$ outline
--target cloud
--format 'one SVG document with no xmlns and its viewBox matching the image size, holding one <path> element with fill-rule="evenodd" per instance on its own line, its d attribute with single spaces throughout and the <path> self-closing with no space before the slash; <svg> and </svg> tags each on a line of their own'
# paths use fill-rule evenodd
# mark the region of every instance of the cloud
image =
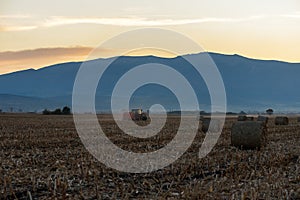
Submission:
<svg viewBox="0 0 300 200">
<path fill-rule="evenodd" d="M 296 12 L 296 13 L 287 14 L 269 15 L 262 15 L 252 16 L 241 18 L 204 18 L 182 19 L 155 18 L 126 17 L 112 18 L 90 17 L 76 17 L 54 16 L 49 17 L 44 19 L 40 19 L 36 17 L 23 15 L 0 15 L 0 20 L 7 19 L 4 23 L 0 23 L 0 31 L 22 31 L 31 30 L 39 28 L 52 27 L 69 25 L 80 24 L 108 25 L 116 26 L 139 27 L 166 26 L 173 26 L 193 24 L 208 23 L 235 23 L 251 21 L 274 18 L 283 18 L 300 19 L 300 14 Z"/>
<path fill-rule="evenodd" d="M 75 18 L 55 16 L 56 17 L 52 17 L 45 22 L 44 26 L 58 26 L 62 25 L 81 24 L 98 24 L 103 25 L 126 26 L 162 26 L 181 25 L 201 23 L 216 22 L 214 23 L 223 22 L 236 22 L 247 21 L 262 18 L 262 16 L 256 16 L 245 18 L 211 18 L 189 19 L 158 19 L 136 18 L 92 18 L 88 17 L 82 18 Z"/>
<path fill-rule="evenodd" d="M 10 60 L 23 59 L 30 59 L 33 57 L 38 58 L 42 58 L 56 56 L 79 55 L 77 54 L 81 55 L 83 53 L 87 53 L 89 52 L 93 49 L 89 47 L 73 47 L 67 48 L 63 47 L 59 47 L 57 48 L 42 48 L 29 50 L 15 51 L 0 52 L 0 59 L 1 61 L 6 60 L 6 61 Z"/>
<path fill-rule="evenodd" d="M 56 48 L 43 48 L 30 50 L 14 51 L 0 52 L 0 74 L 8 73 L 12 72 L 26 69 L 33 68 L 37 69 L 52 64 L 73 61 L 78 61 L 85 60 L 86 58 L 93 49 L 92 47 L 78 47 Z M 96 49 L 101 52 L 101 55 L 109 55 L 115 51 L 111 49 Z"/>
<path fill-rule="evenodd" d="M 33 16 L 27 15 L 0 15 L 0 31 L 4 32 L 7 31 L 21 31 L 32 30 L 38 28 L 38 25 L 34 23 L 37 23 L 33 21 L 30 20 L 34 20 Z M 26 24 L 27 21 L 32 21 L 31 22 L 31 24 Z"/>
<path fill-rule="evenodd" d="M 29 16 L 12 16 L 0 16 L 0 20 L 4 18 L 12 19 L 12 23 L 5 22 L 5 24 L 0 25 L 0 31 L 20 31 L 31 30 L 39 28 L 52 27 L 68 25 L 81 24 L 109 25 L 116 26 L 125 26 L 132 27 L 145 26 L 149 27 L 154 26 L 162 26 L 185 25 L 189 24 L 210 23 L 222 23 L 239 22 L 259 19 L 264 17 L 262 16 L 255 16 L 244 18 L 206 18 L 184 19 L 172 19 L 162 18 L 154 19 L 134 17 L 112 18 L 90 17 L 75 17 L 53 16 L 45 19 L 39 20 Z M 26 20 L 19 20 L 23 17 L 31 17 L 28 21 Z M 31 21 L 31 25 L 27 23 Z M 17 18 L 18 20 L 13 21 Z M 27 24 L 24 25 L 25 21 Z"/>
<path fill-rule="evenodd" d="M 34 16 L 28 15 L 0 15 L 0 19 L 22 19 L 31 18 Z"/>
<path fill-rule="evenodd" d="M 4 31 L 2 32 L 9 31 L 21 31 L 32 30 L 38 28 L 38 26 L 14 26 L 0 25 L 0 31 Z"/>
<path fill-rule="evenodd" d="M 294 13 L 296 14 L 291 14 L 281 15 L 282 17 L 289 18 L 300 19 L 300 13 Z"/>
</svg>

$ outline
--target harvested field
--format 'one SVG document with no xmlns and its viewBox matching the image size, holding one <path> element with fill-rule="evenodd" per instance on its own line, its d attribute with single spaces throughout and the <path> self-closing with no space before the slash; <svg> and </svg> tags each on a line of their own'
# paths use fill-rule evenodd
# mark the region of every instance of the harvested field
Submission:
<svg viewBox="0 0 300 200">
<path fill-rule="evenodd" d="M 291 118 L 288 126 L 275 126 L 274 118 L 270 118 L 267 127 L 267 143 L 258 150 L 241 150 L 231 146 L 230 135 L 232 125 L 236 118 L 228 118 L 221 136 L 212 151 L 203 159 L 198 159 L 198 150 L 205 136 L 200 127 L 193 144 L 185 154 L 173 164 L 161 170 L 146 174 L 130 174 L 121 172 L 108 168 L 92 157 L 82 144 L 76 132 L 72 116 L 46 116 L 34 114 L 17 114 L 13 115 L 7 114 L 0 114 L 0 199 L 7 199 L 37 199 L 139 199 L 143 198 L 150 199 L 262 199 L 295 199 L 300 198 L 300 125 L 296 118 Z M 121 137 L 122 133 L 108 116 L 101 123 L 107 135 L 114 143 L 123 148 L 139 152 L 152 151 L 164 146 L 173 138 L 177 128 L 178 118 L 174 117 L 169 119 L 165 128 L 153 141 Z"/>
</svg>

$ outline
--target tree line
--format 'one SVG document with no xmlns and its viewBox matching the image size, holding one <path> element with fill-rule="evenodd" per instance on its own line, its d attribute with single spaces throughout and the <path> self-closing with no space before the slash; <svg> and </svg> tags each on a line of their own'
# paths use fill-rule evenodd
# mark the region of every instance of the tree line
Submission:
<svg viewBox="0 0 300 200">
<path fill-rule="evenodd" d="M 71 113 L 71 109 L 69 107 L 65 106 L 64 108 L 63 106 L 63 109 L 58 108 L 53 111 L 46 109 L 42 112 L 44 116 L 45 115 L 70 115 Z"/>
</svg>

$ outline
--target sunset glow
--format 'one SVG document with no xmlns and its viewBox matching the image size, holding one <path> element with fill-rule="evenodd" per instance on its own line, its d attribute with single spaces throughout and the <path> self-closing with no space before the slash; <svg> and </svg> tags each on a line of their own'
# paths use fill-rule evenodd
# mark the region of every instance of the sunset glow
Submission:
<svg viewBox="0 0 300 200">
<path fill-rule="evenodd" d="M 205 51 L 229 54 L 238 54 L 253 58 L 279 60 L 291 62 L 300 62 L 300 38 L 300 3 L 296 0 L 278 1 L 280 0 L 248 1 L 230 0 L 225 2 L 216 0 L 208 1 L 204 0 L 178 1 L 148 1 L 140 0 L 126 1 L 114 0 L 109 2 L 96 0 L 86 1 L 73 1 L 69 0 L 63 1 L 46 1 L 30 0 L 26 1 L 8 0 L 3 0 L 0 4 L 0 74 L 31 68 L 38 68 L 57 63 L 84 60 L 95 47 L 110 38 L 123 32 L 139 28 L 148 27 L 166 28 L 183 34 L 197 42 Z M 129 55 L 146 55 L 153 54 L 157 56 L 171 57 L 163 51 L 154 53 L 148 50 L 131 53 Z M 107 57 L 119 55 L 119 49 L 104 49 L 101 55 Z M 186 53 L 192 53 L 187 48 Z"/>
</svg>

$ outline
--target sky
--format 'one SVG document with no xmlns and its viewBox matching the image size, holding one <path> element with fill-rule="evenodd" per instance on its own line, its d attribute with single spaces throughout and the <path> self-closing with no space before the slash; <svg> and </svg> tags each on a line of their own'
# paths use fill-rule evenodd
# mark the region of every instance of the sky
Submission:
<svg viewBox="0 0 300 200">
<path fill-rule="evenodd" d="M 228 0 L 224 1 L 220 0 L 159 0 L 112 0 L 108 1 L 98 0 L 50 0 L 28 0 L 24 1 L 16 0 L 1 0 L 0 5 L 0 74 L 32 68 L 36 69 L 56 63 L 85 60 L 93 49 L 110 38 L 121 33 L 139 28 L 154 27 L 176 31 L 192 39 L 206 51 L 228 54 L 238 54 L 252 58 L 272 60 L 280 60 L 290 62 L 300 62 L 300 0 Z M 116 56 L 120 53 L 120 49 L 104 49 L 101 53 L 102 57 Z M 148 51 L 144 51 L 145 56 L 152 53 Z M 192 50 L 187 49 L 185 53 L 190 54 Z M 143 51 L 138 54 L 143 56 Z"/>
</svg>

